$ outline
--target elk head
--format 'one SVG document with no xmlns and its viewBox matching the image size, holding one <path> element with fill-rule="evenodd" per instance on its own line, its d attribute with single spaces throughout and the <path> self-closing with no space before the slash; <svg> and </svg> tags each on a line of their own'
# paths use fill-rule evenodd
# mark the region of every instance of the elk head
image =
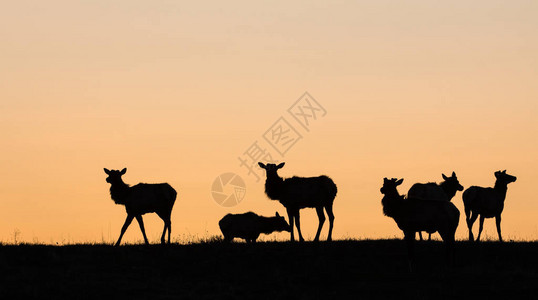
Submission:
<svg viewBox="0 0 538 300">
<path fill-rule="evenodd" d="M 456 172 L 452 172 L 452 176 L 450 177 L 448 177 L 444 174 L 442 174 L 442 176 L 445 181 L 447 185 L 454 188 L 454 190 L 461 191 L 463 191 L 464 187 L 460 184 L 455 173 Z"/>
<path fill-rule="evenodd" d="M 511 175 L 506 173 L 506 170 L 500 171 L 495 172 L 495 177 L 501 182 L 505 184 L 508 184 L 517 180 L 517 177 Z"/>
<path fill-rule="evenodd" d="M 126 172 L 126 168 L 122 169 L 121 171 L 117 170 L 109 170 L 106 168 L 104 168 L 104 171 L 108 176 L 105 181 L 112 184 L 121 183 L 123 182 L 121 178 L 121 176 L 125 174 Z"/>
</svg>

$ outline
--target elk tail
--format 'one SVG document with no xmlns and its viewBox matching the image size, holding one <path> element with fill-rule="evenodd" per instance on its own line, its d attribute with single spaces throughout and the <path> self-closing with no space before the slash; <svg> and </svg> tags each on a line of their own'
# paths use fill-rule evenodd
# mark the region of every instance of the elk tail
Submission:
<svg viewBox="0 0 538 300">
<path fill-rule="evenodd" d="M 174 188 L 167 184 L 168 185 L 166 191 L 165 190 L 166 198 L 172 203 L 170 204 L 174 204 L 177 197 L 177 192 Z"/>
</svg>

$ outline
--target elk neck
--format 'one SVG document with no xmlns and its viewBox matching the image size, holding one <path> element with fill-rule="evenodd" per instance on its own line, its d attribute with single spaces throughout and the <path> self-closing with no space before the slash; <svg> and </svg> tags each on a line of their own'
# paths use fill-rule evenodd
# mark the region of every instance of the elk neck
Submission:
<svg viewBox="0 0 538 300">
<path fill-rule="evenodd" d="M 454 197 L 456 193 L 456 189 L 454 188 L 450 188 L 450 186 L 447 181 L 443 181 L 443 182 L 439 184 L 439 185 L 447 196 L 450 201 L 453 197 Z"/>
<path fill-rule="evenodd" d="M 273 231 L 273 223 L 272 218 L 268 217 L 261 217 L 260 220 L 261 229 L 261 233 L 268 234 L 272 233 Z"/>
<path fill-rule="evenodd" d="M 268 172 L 265 185 L 265 191 L 268 197 L 273 200 L 277 200 L 281 197 L 280 196 L 283 186 L 284 180 L 278 175 L 276 171 L 274 172 Z"/>
<path fill-rule="evenodd" d="M 404 197 L 399 195 L 398 191 L 397 190 L 395 191 L 387 192 L 382 199 L 383 212 L 386 216 L 394 218 L 398 216 L 401 210 L 403 203 Z"/>
<path fill-rule="evenodd" d="M 507 183 L 501 181 L 497 179 L 494 186 L 494 190 L 500 194 L 503 200 L 505 199 L 507 192 Z"/>
<path fill-rule="evenodd" d="M 112 183 L 110 189 L 110 194 L 113 201 L 117 204 L 125 204 L 127 195 L 129 194 L 129 185 L 125 184 L 120 178 L 120 181 Z"/>
</svg>

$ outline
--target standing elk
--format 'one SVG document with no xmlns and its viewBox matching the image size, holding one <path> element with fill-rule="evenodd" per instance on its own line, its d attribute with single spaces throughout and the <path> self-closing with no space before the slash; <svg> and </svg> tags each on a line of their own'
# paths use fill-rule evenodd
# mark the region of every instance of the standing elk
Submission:
<svg viewBox="0 0 538 300">
<path fill-rule="evenodd" d="M 327 241 L 331 241 L 334 221 L 333 207 L 333 203 L 337 193 L 337 188 L 334 182 L 328 176 L 310 177 L 295 177 L 284 179 L 277 174 L 277 170 L 283 167 L 285 163 L 277 164 L 265 164 L 258 162 L 259 166 L 266 170 L 265 192 L 271 200 L 278 200 L 287 210 L 291 232 L 291 241 L 294 241 L 294 233 L 293 226 L 295 221 L 300 241 L 304 241 L 300 227 L 300 217 L 299 210 L 305 208 L 315 208 L 319 219 L 319 226 L 314 241 L 319 241 L 319 237 L 325 220 L 324 209 L 327 213 L 330 223 Z"/>
<path fill-rule="evenodd" d="M 500 241 L 502 242 L 501 229 L 501 214 L 503 210 L 507 191 L 507 185 L 517 180 L 516 176 L 508 175 L 505 170 L 495 172 L 496 181 L 493 188 L 489 187 L 487 188 L 475 186 L 471 186 L 464 192 L 462 197 L 465 209 L 466 219 L 469 232 L 469 241 L 473 241 L 474 237 L 472 231 L 472 227 L 479 214 L 480 216 L 479 232 L 476 241 L 479 241 L 483 228 L 484 219 L 495 217 L 498 236 Z"/>
<path fill-rule="evenodd" d="M 165 235 L 168 229 L 168 243 L 170 243 L 171 227 L 171 214 L 174 203 L 176 199 L 177 193 L 168 183 L 150 184 L 140 183 L 131 187 L 123 182 L 121 177 L 126 173 L 127 169 L 120 170 L 109 170 L 104 168 L 105 173 L 109 176 L 105 180 L 111 184 L 110 193 L 112 200 L 117 204 L 125 205 L 127 217 L 115 246 L 119 245 L 125 232 L 134 218 L 138 221 L 141 230 L 146 244 L 149 244 L 145 231 L 143 222 L 142 215 L 148 213 L 156 213 L 164 222 L 164 228 L 160 243 L 165 244 Z"/>
<path fill-rule="evenodd" d="M 454 171 L 450 177 L 445 176 L 447 175 L 442 174 L 444 181 L 439 184 L 433 183 L 417 183 L 412 186 L 409 190 L 407 194 L 409 198 L 413 198 L 426 200 L 437 201 L 451 201 L 455 195 L 457 191 L 463 191 L 464 187 L 460 184 Z M 422 234 L 419 230 L 419 235 L 421 242 L 423 239 Z M 431 236 L 433 232 L 428 232 L 429 235 L 428 240 L 431 240 Z"/>
<path fill-rule="evenodd" d="M 398 180 L 394 178 L 390 179 L 384 178 L 384 182 L 380 192 L 385 195 L 382 199 L 383 215 L 393 218 L 399 228 L 403 231 L 408 250 L 408 257 L 410 269 L 412 269 L 414 258 L 414 251 L 415 233 L 419 231 L 434 232 L 438 231 L 446 246 L 448 260 L 450 264 L 453 259 L 453 249 L 455 241 L 455 233 L 458 226 L 460 213 L 453 203 L 446 201 L 433 201 L 411 198 L 406 198 L 400 195 L 396 188 L 403 182 L 403 179 Z"/>
</svg>

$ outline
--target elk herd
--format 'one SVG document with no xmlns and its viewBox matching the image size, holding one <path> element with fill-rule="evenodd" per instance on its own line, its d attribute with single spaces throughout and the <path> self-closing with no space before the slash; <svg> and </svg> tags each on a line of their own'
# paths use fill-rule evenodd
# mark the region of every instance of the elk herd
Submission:
<svg viewBox="0 0 538 300">
<path fill-rule="evenodd" d="M 495 218 L 499 240 L 502 241 L 501 228 L 501 217 L 507 192 L 508 184 L 516 181 L 516 177 L 508 174 L 504 171 L 494 172 L 495 182 L 494 187 L 484 187 L 472 186 L 464 190 L 454 171 L 450 177 L 442 174 L 443 181 L 439 183 L 415 183 L 404 196 L 398 190 L 404 179 L 384 178 L 380 191 L 383 196 L 381 202 L 384 215 L 393 219 L 404 235 L 407 246 L 410 263 L 413 261 L 414 243 L 417 231 L 422 241 L 422 232 L 428 233 L 430 240 L 433 233 L 439 233 L 446 246 L 448 259 L 452 258 L 456 230 L 459 224 L 460 212 L 451 201 L 458 191 L 463 191 L 462 196 L 469 235 L 469 241 L 475 241 L 471 228 L 479 216 L 479 229 L 476 241 L 480 239 L 485 218 Z M 266 172 L 265 193 L 269 199 L 279 201 L 286 209 L 289 223 L 277 213 L 274 217 L 263 217 L 251 212 L 240 214 L 228 214 L 220 220 L 219 225 L 224 237 L 224 241 L 228 242 L 236 238 L 244 239 L 247 243 L 255 241 L 261 233 L 268 234 L 277 231 L 289 231 L 291 241 L 295 241 L 294 224 L 297 230 L 299 241 L 304 241 L 301 231 L 300 220 L 300 210 L 304 208 L 315 208 L 319 221 L 314 241 L 319 241 L 321 231 L 326 220 L 325 212 L 328 218 L 329 226 L 327 241 L 331 241 L 334 222 L 333 205 L 337 192 L 337 186 L 329 176 L 281 178 L 278 174 L 278 170 L 284 167 L 285 163 L 275 164 L 270 163 L 266 164 L 259 162 L 259 166 Z M 146 244 L 148 244 L 143 222 L 142 215 L 148 213 L 155 213 L 164 221 L 164 227 L 160 242 L 165 244 L 167 231 L 170 244 L 171 226 L 171 212 L 178 193 L 168 183 L 152 184 L 140 183 L 131 187 L 121 179 L 127 170 L 109 170 L 105 168 L 106 180 L 110 185 L 110 195 L 114 202 L 125 206 L 127 216 L 119 237 L 115 245 L 119 245 L 124 234 L 132 220 L 136 218 L 141 230 Z"/>
</svg>

